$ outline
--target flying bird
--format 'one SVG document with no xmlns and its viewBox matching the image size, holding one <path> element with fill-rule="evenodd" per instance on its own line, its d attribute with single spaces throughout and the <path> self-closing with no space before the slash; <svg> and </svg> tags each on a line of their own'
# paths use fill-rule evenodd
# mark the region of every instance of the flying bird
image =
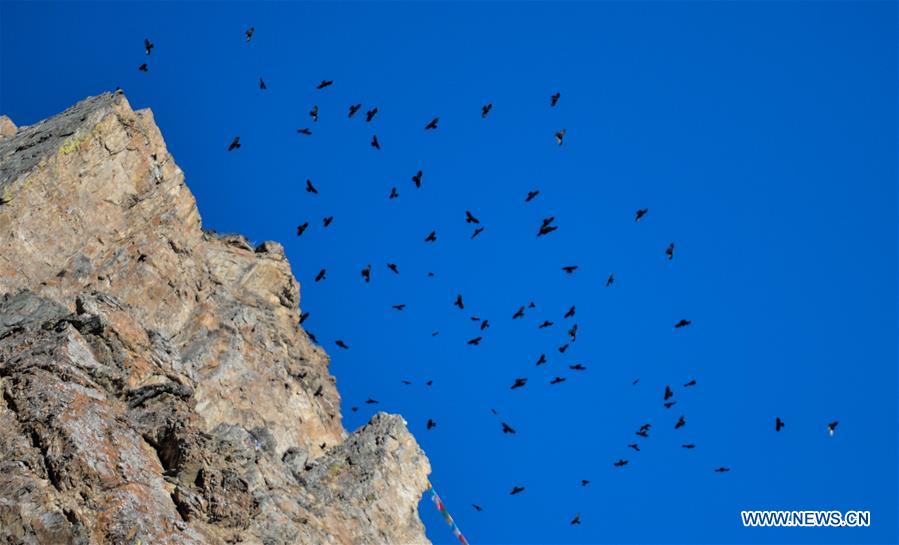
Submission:
<svg viewBox="0 0 899 545">
<path fill-rule="evenodd" d="M 714 470 L 714 472 L 719 473 L 725 473 L 730 471 L 730 468 L 722 466 Z"/>
<path fill-rule="evenodd" d="M 333 221 L 334 217 L 332 216 L 328 216 L 323 218 L 323 227 L 327 228 Z"/>
<path fill-rule="evenodd" d="M 566 343 L 558 348 L 559 353 L 563 353 L 568 349 L 569 345 L 570 344 Z"/>
<path fill-rule="evenodd" d="M 307 136 L 311 135 L 312 133 L 311 129 L 307 128 L 301 128 L 296 130 L 296 132 Z"/>
<path fill-rule="evenodd" d="M 636 443 L 631 443 L 633 444 L 628 444 L 627 446 L 638 452 L 640 451 L 639 445 Z"/>
<path fill-rule="evenodd" d="M 394 199 L 398 198 L 399 194 L 398 196 L 397 188 L 394 186 L 392 188 L 388 198 L 390 199 Z"/>
<path fill-rule="evenodd" d="M 569 266 L 564 266 L 563 265 L 562 270 L 568 274 L 572 274 L 578 269 L 578 265 L 571 265 Z"/>
<path fill-rule="evenodd" d="M 476 346 L 480 344 L 482 338 L 483 337 L 479 336 L 467 341 L 467 345 L 472 345 Z"/>
<path fill-rule="evenodd" d="M 305 232 L 309 225 L 308 221 L 302 224 L 297 226 L 297 236 L 300 236 Z"/>
<path fill-rule="evenodd" d="M 669 401 L 671 402 L 666 402 L 663 404 L 666 409 L 669 409 L 678 402 L 674 401 Z"/>
<path fill-rule="evenodd" d="M 466 216 L 466 223 L 470 223 L 479 224 L 480 222 L 470 211 L 466 210 L 465 212 Z"/>
<path fill-rule="evenodd" d="M 262 90 L 266 90 L 267 88 L 267 86 L 263 78 L 260 77 L 259 80 L 259 88 Z"/>
<path fill-rule="evenodd" d="M 544 236 L 556 230 L 559 227 L 546 224 L 544 224 L 539 230 L 537 236 L 538 238 L 542 236 Z"/>
<path fill-rule="evenodd" d="M 436 235 L 436 231 L 432 231 L 425 239 L 425 242 L 435 242 L 437 239 Z"/>
<path fill-rule="evenodd" d="M 538 330 L 539 329 L 550 327 L 553 325 L 553 322 L 549 321 L 550 320 L 546 320 L 538 326 Z"/>
<path fill-rule="evenodd" d="M 572 342 L 576 342 L 578 328 L 578 324 L 573 324 L 571 328 L 567 331 L 569 336 L 572 340 Z"/>
<path fill-rule="evenodd" d="M 429 430 L 434 429 L 432 428 L 436 427 L 436 422 L 433 420 L 429 418 L 426 424 L 426 429 Z"/>
<path fill-rule="evenodd" d="M 307 179 L 306 182 L 306 186 L 305 188 L 306 192 L 318 195 L 318 191 L 314 186 L 311 181 L 311 180 Z"/>
<path fill-rule="evenodd" d="M 555 107 L 557 104 L 559 100 L 561 95 L 560 92 L 557 92 L 551 96 L 551 107 Z"/>
<path fill-rule="evenodd" d="M 687 443 L 682 445 L 682 448 L 689 449 L 693 449 L 695 448 L 695 444 L 689 443 Z"/>
<path fill-rule="evenodd" d="M 432 130 L 437 129 L 437 127 L 439 119 L 438 117 L 434 117 L 425 127 L 425 130 Z"/>
<path fill-rule="evenodd" d="M 562 377 L 556 376 L 549 384 L 553 385 L 561 383 L 566 381 L 566 379 Z"/>
<path fill-rule="evenodd" d="M 525 489 L 524 487 L 516 486 L 515 485 L 510 493 L 510 495 L 516 495 L 524 491 Z"/>
<path fill-rule="evenodd" d="M 516 434 L 516 431 L 510 426 L 506 423 L 505 422 L 501 422 L 502 426 L 502 430 L 504 434 Z"/>
<path fill-rule="evenodd" d="M 155 46 L 154 45 L 149 39 L 145 38 L 144 41 L 144 48 L 147 55 L 150 55 L 152 50 Z"/>
<path fill-rule="evenodd" d="M 471 504 L 474 509 L 479 512 L 483 511 L 483 509 L 480 505 L 476 504 Z"/>
<path fill-rule="evenodd" d="M 525 201 L 526 203 L 531 201 L 539 195 L 540 191 L 538 190 L 528 191 Z"/>
<path fill-rule="evenodd" d="M 574 316 L 576 312 L 576 308 L 574 305 L 570 307 L 570 309 L 564 314 L 563 318 L 568 319 L 566 318 L 570 318 Z"/>
<path fill-rule="evenodd" d="M 838 421 L 833 421 L 828 424 L 827 427 L 829 434 L 831 437 L 835 435 L 835 430 L 837 427 L 839 423 Z"/>
<path fill-rule="evenodd" d="M 322 89 L 332 85 L 334 83 L 333 80 L 321 80 L 321 82 L 317 85 L 316 89 Z"/>
<path fill-rule="evenodd" d="M 370 264 L 365 267 L 365 268 L 361 270 L 361 275 L 366 283 L 369 283 L 371 278 L 371 266 Z"/>
<path fill-rule="evenodd" d="M 516 389 L 525 386 L 527 382 L 527 378 L 516 378 L 514 384 L 512 385 L 510 389 Z"/>
<path fill-rule="evenodd" d="M 689 320 L 683 319 L 679 320 L 674 326 L 677 330 L 678 329 L 691 325 L 693 323 Z"/>
<path fill-rule="evenodd" d="M 694 379 L 684 384 L 684 387 L 691 387 L 696 385 L 697 381 Z"/>
<path fill-rule="evenodd" d="M 380 403 L 376 400 L 372 398 L 370 398 L 365 401 L 366 404 L 377 404 Z"/>
<path fill-rule="evenodd" d="M 319 282 L 324 279 L 325 279 L 326 273 L 326 269 L 322 268 L 316 276 L 314 280 L 315 282 Z"/>
<path fill-rule="evenodd" d="M 570 521 L 570 525 L 580 525 L 581 521 L 580 514 L 576 514 L 572 520 Z"/>
<path fill-rule="evenodd" d="M 452 305 L 456 306 L 461 309 L 464 309 L 464 304 L 463 299 L 461 294 L 459 294 Z"/>
<path fill-rule="evenodd" d="M 580 364 L 575 364 L 573 365 L 569 365 L 569 369 L 575 370 L 578 371 L 584 371 L 587 369 L 584 365 Z"/>
<path fill-rule="evenodd" d="M 563 141 L 566 133 L 566 129 L 564 128 L 559 131 L 557 131 L 554 135 L 556 141 L 559 146 L 563 146 Z"/>
<path fill-rule="evenodd" d="M 492 110 L 493 104 L 489 103 L 483 106 L 482 107 L 482 112 L 481 114 L 482 118 L 486 118 L 491 110 Z"/>
<path fill-rule="evenodd" d="M 309 115 L 312 119 L 314 123 L 318 121 L 318 115 L 319 109 L 317 105 L 314 105 L 312 109 L 310 110 Z"/>
<path fill-rule="evenodd" d="M 684 416 L 680 416 L 674 427 L 674 429 L 678 429 L 684 427 L 686 422 Z"/>
<path fill-rule="evenodd" d="M 372 109 L 371 109 L 366 112 L 366 122 L 371 122 L 372 120 L 378 112 L 379 111 L 377 107 Z"/>
<path fill-rule="evenodd" d="M 360 104 L 353 104 L 355 105 L 350 105 L 348 113 L 348 117 L 351 118 L 355 115 L 362 105 Z"/>
<path fill-rule="evenodd" d="M 784 423 L 779 417 L 776 417 L 775 427 L 775 431 L 778 432 L 783 428 L 785 424 Z"/>
<path fill-rule="evenodd" d="M 417 188 L 421 188 L 422 178 L 423 173 L 420 169 L 412 178 L 412 180 Z"/>
<path fill-rule="evenodd" d="M 474 233 L 470 236 L 472 240 L 477 237 L 480 233 L 484 231 L 484 227 L 476 227 L 473 232 Z"/>
<path fill-rule="evenodd" d="M 343 341 L 341 340 L 336 340 L 335 343 L 339 348 L 344 349 L 349 349 L 348 345 Z"/>
<path fill-rule="evenodd" d="M 673 259 L 674 251 L 674 246 L 675 248 L 674 242 L 670 243 L 666 249 L 665 253 L 669 261 Z"/>
<path fill-rule="evenodd" d="M 545 354 L 541 354 L 536 363 L 537 366 L 548 363 L 547 362 L 546 356 Z"/>
<path fill-rule="evenodd" d="M 616 467 L 622 467 L 628 464 L 628 460 L 622 459 L 620 459 L 613 464 Z"/>
<path fill-rule="evenodd" d="M 587 486 L 590 482 L 589 480 L 581 480 L 581 486 Z"/>
<path fill-rule="evenodd" d="M 615 273 L 613 273 L 608 276 L 605 286 L 608 287 L 610 287 L 614 282 L 615 281 L 614 274 Z"/>
<path fill-rule="evenodd" d="M 397 309 L 395 310 L 401 311 L 405 309 L 406 305 L 404 304 L 395 304 L 397 305 L 393 305 L 392 308 Z"/>
<path fill-rule="evenodd" d="M 489 321 L 485 319 L 486 320 L 483 320 L 480 326 L 480 330 L 486 330 L 489 326 Z"/>
<path fill-rule="evenodd" d="M 387 268 L 389 269 L 396 274 L 399 274 L 398 267 L 396 264 L 392 263 L 387 263 Z"/>
<path fill-rule="evenodd" d="M 648 212 L 648 209 L 638 209 L 635 214 L 635 222 L 639 222 Z"/>
<path fill-rule="evenodd" d="M 405 385 L 411 385 L 412 383 L 411 381 L 405 380 L 401 380 L 401 382 Z"/>
<path fill-rule="evenodd" d="M 664 400 L 666 401 L 672 397 L 673 393 L 669 385 L 665 386 L 664 396 Z"/>
<path fill-rule="evenodd" d="M 381 147 L 378 140 L 377 135 L 373 135 L 372 138 L 370 145 L 377 150 L 381 150 Z"/>
<path fill-rule="evenodd" d="M 301 325 L 307 320 L 310 315 L 310 312 L 307 311 L 300 314 L 299 323 Z"/>
<path fill-rule="evenodd" d="M 251 39 L 255 31 L 254 27 L 249 27 L 245 32 L 246 42 L 250 42 Z"/>
<path fill-rule="evenodd" d="M 146 63 L 141 63 L 143 64 L 139 65 L 138 70 L 142 72 L 148 72 L 148 64 Z"/>
<path fill-rule="evenodd" d="M 516 319 L 524 317 L 525 308 L 526 307 L 522 306 L 513 314 L 512 319 Z"/>
</svg>

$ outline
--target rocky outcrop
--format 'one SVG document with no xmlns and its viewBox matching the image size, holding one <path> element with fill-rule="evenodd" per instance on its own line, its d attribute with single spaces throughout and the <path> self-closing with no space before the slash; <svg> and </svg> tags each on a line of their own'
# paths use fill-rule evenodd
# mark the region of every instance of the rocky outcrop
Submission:
<svg viewBox="0 0 899 545">
<path fill-rule="evenodd" d="M 342 426 L 337 392 L 326 354 L 311 342 L 299 324 L 299 288 L 279 243 L 266 242 L 254 248 L 244 237 L 203 232 L 195 203 L 148 110 L 134 112 L 120 93 L 97 96 L 37 125 L 16 128 L 6 117 L 0 118 L 0 495 L 0 542 L 19 544 L 305 543 L 427 543 L 416 509 L 431 468 L 401 417 L 379 413 L 367 426 L 348 435 Z"/>
</svg>

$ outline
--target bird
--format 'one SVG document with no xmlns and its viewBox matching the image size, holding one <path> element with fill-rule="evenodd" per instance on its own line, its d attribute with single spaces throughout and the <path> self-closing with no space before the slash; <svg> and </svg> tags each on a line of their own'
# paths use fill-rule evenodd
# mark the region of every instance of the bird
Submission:
<svg viewBox="0 0 899 545">
<path fill-rule="evenodd" d="M 246 42 L 250 42 L 251 39 L 255 31 L 254 27 L 250 27 L 245 31 L 246 41 Z"/>
<path fill-rule="evenodd" d="M 538 329 L 547 328 L 552 326 L 553 324 L 554 323 L 548 320 L 546 320 L 538 326 Z"/>
<path fill-rule="evenodd" d="M 640 379 L 638 378 L 633 381 L 632 380 L 632 385 L 637 385 L 639 383 Z"/>
<path fill-rule="evenodd" d="M 572 339 L 572 343 L 576 341 L 578 326 L 578 324 L 573 324 L 571 328 L 568 331 L 568 336 Z"/>
<path fill-rule="evenodd" d="M 503 434 L 516 434 L 516 430 L 511 427 L 511 426 L 504 422 L 501 422 Z"/>
<path fill-rule="evenodd" d="M 563 353 L 568 349 L 569 345 L 567 342 L 566 344 L 562 345 L 558 348 L 559 353 Z"/>
<path fill-rule="evenodd" d="M 353 104 L 355 105 L 350 105 L 348 113 L 348 117 L 351 118 L 355 115 L 362 105 L 360 104 Z"/>
<path fill-rule="evenodd" d="M 314 280 L 316 281 L 314 282 L 319 282 L 324 279 L 325 279 L 326 273 L 326 269 L 322 268 L 316 276 Z"/>
<path fill-rule="evenodd" d="M 358 412 L 358 407 L 354 406 L 352 407 L 351 408 L 352 412 Z"/>
<path fill-rule="evenodd" d="M 405 380 L 401 380 L 401 382 L 405 385 L 411 385 L 412 383 L 411 381 Z"/>
<path fill-rule="evenodd" d="M 540 191 L 538 190 L 534 190 L 532 191 L 528 191 L 525 201 L 526 203 L 531 201 L 539 195 Z"/>
<path fill-rule="evenodd" d="M 514 383 L 511 387 L 510 389 L 515 389 L 520 388 L 525 386 L 527 382 L 527 378 L 516 378 Z"/>
<path fill-rule="evenodd" d="M 321 385 L 319 385 L 315 391 L 313 395 L 315 396 L 313 397 L 321 397 L 323 393 L 323 386 Z"/>
<path fill-rule="evenodd" d="M 665 251 L 665 253 L 669 261 L 673 259 L 675 245 L 672 241 L 668 246 Z"/>
<path fill-rule="evenodd" d="M 573 365 L 569 365 L 569 369 L 575 370 L 578 371 L 584 371 L 587 369 L 584 365 L 580 364 L 575 364 Z"/>
<path fill-rule="evenodd" d="M 485 227 L 476 227 L 473 232 L 473 233 L 471 237 L 472 240 L 477 237 L 480 233 L 484 231 Z"/>
<path fill-rule="evenodd" d="M 684 387 L 691 387 L 696 385 L 697 381 L 694 379 L 684 384 Z"/>
<path fill-rule="evenodd" d="M 576 514 L 572 520 L 570 521 L 570 525 L 580 525 L 581 523 L 580 514 Z"/>
<path fill-rule="evenodd" d="M 691 325 L 693 323 L 689 320 L 683 319 L 679 320 L 674 326 L 677 330 L 678 329 Z"/>
<path fill-rule="evenodd" d="M 463 299 L 461 294 L 459 294 L 452 305 L 456 306 L 461 309 L 464 309 L 464 304 Z"/>
<path fill-rule="evenodd" d="M 340 340 L 336 340 L 335 343 L 339 348 L 345 349 L 349 349 L 349 347 L 344 341 Z"/>
<path fill-rule="evenodd" d="M 377 404 L 380 403 L 376 400 L 372 398 L 370 398 L 365 401 L 366 404 Z"/>
<path fill-rule="evenodd" d="M 566 133 L 566 129 L 564 128 L 555 133 L 554 136 L 556 141 L 559 146 L 563 146 L 563 141 Z"/>
<path fill-rule="evenodd" d="M 838 421 L 833 421 L 828 424 L 827 427 L 829 434 L 831 437 L 835 435 L 835 430 L 837 427 L 839 423 Z"/>
<path fill-rule="evenodd" d="M 730 471 L 730 468 L 722 466 L 723 467 L 716 468 L 714 471 L 714 472 L 719 473 L 725 473 Z"/>
<path fill-rule="evenodd" d="M 429 380 L 425 383 L 426 385 L 427 386 L 432 386 L 433 382 L 433 380 Z"/>
<path fill-rule="evenodd" d="M 678 429 L 684 427 L 686 422 L 684 416 L 680 416 L 674 427 L 674 429 Z"/>
<path fill-rule="evenodd" d="M 651 430 L 651 424 L 647 423 L 640 425 L 640 431 L 648 431 L 650 428 Z"/>
<path fill-rule="evenodd" d="M 319 109 L 317 105 L 314 105 L 312 109 L 310 110 L 309 115 L 312 119 L 314 123 L 318 121 L 318 115 Z"/>
<path fill-rule="evenodd" d="M 664 396 L 664 400 L 666 401 L 672 397 L 673 393 L 669 385 L 665 386 Z"/>
<path fill-rule="evenodd" d="M 524 491 L 525 489 L 524 487 L 516 486 L 515 485 L 510 493 L 510 495 L 516 495 Z"/>
<path fill-rule="evenodd" d="M 323 227 L 327 228 L 333 221 L 334 217 L 332 216 L 328 216 L 323 218 Z"/>
<path fill-rule="evenodd" d="M 525 310 L 525 306 L 521 306 L 513 315 L 512 318 L 514 319 L 518 319 L 524 317 Z"/>
<path fill-rule="evenodd" d="M 648 212 L 648 209 L 638 209 L 635 214 L 635 222 L 639 222 Z"/>
<path fill-rule="evenodd" d="M 556 230 L 559 227 L 546 224 L 544 224 L 539 230 L 537 236 L 538 238 L 542 236 L 546 235 Z"/>
<path fill-rule="evenodd" d="M 492 110 L 493 104 L 489 103 L 483 106 L 482 105 L 482 110 L 481 114 L 482 118 L 486 118 L 491 110 Z"/>
<path fill-rule="evenodd" d="M 474 509 L 479 512 L 483 511 L 483 509 L 480 505 L 476 504 L 471 504 Z"/>
<path fill-rule="evenodd" d="M 776 417 L 775 427 L 775 431 L 778 432 L 785 426 L 784 422 L 778 417 Z"/>
<path fill-rule="evenodd" d="M 633 444 L 628 444 L 627 446 L 638 452 L 640 451 L 639 445 L 636 443 L 631 443 Z"/>
<path fill-rule="evenodd" d="M 307 320 L 310 315 L 310 312 L 307 311 L 300 314 L 299 323 L 301 325 Z"/>
<path fill-rule="evenodd" d="M 480 222 L 475 216 L 474 217 L 470 211 L 466 210 L 465 212 L 466 216 L 466 223 L 469 223 L 480 224 Z"/>
<path fill-rule="evenodd" d="M 682 445 L 682 448 L 687 449 L 693 449 L 695 448 L 695 444 L 689 443 L 687 443 Z"/>
<path fill-rule="evenodd" d="M 663 404 L 666 409 L 669 409 L 678 402 L 674 401 L 670 401 L 672 402 L 667 402 Z"/>
<path fill-rule="evenodd" d="M 545 354 L 541 354 L 536 363 L 537 366 L 543 365 L 543 364 L 547 363 L 546 355 Z"/>
<path fill-rule="evenodd" d="M 149 39 L 145 38 L 144 41 L 144 48 L 147 55 L 150 55 L 152 50 L 155 46 L 154 45 Z"/>
<path fill-rule="evenodd" d="M 405 309 L 406 305 L 404 304 L 398 304 L 391 306 L 396 310 L 401 311 Z"/>
<path fill-rule="evenodd" d="M 581 481 L 581 485 L 582 487 L 586 486 L 591 482 L 588 480 L 584 480 L 582 479 Z"/>
<path fill-rule="evenodd" d="M 568 274 L 572 274 L 578 269 L 578 265 L 571 265 L 569 266 L 564 266 L 563 265 L 562 270 Z"/>
<path fill-rule="evenodd" d="M 318 345 L 316 336 L 311 332 L 307 330 L 306 333 L 307 337 L 314 343 Z"/>
<path fill-rule="evenodd" d="M 334 83 L 333 80 L 321 80 L 321 82 L 317 85 L 316 89 L 322 89 L 332 85 Z"/>
<path fill-rule="evenodd" d="M 570 318 L 574 316 L 576 311 L 576 307 L 574 305 L 569 308 L 569 310 L 564 314 L 563 318 L 568 319 L 566 318 Z"/>
<path fill-rule="evenodd" d="M 622 467 L 628 464 L 628 460 L 624 459 L 619 459 L 618 461 L 614 462 L 613 466 L 614 465 L 616 467 Z"/>
<path fill-rule="evenodd" d="M 565 378 L 556 376 L 549 384 L 553 385 L 561 383 L 566 381 L 566 379 Z"/>
<path fill-rule="evenodd" d="M 605 286 L 608 287 L 610 287 L 614 282 L 615 280 L 614 273 L 613 273 L 608 276 Z"/>
<path fill-rule="evenodd" d="M 436 235 L 436 231 L 432 231 L 425 239 L 425 242 L 435 242 L 437 239 Z"/>
<path fill-rule="evenodd" d="M 365 267 L 365 268 L 361 270 L 361 275 L 366 283 L 369 283 L 371 278 L 371 266 L 370 264 Z"/>
<path fill-rule="evenodd" d="M 474 338 L 467 341 L 467 344 L 470 345 L 476 346 L 480 344 L 482 338 L 483 337 L 479 336 Z"/>
<path fill-rule="evenodd" d="M 486 320 L 483 320 L 480 326 L 480 330 L 486 330 L 489 326 L 489 321 L 485 319 Z"/>
<path fill-rule="evenodd" d="M 297 129 L 297 133 L 302 134 L 308 136 L 312 134 L 312 133 L 311 129 L 307 128 L 299 128 L 301 129 Z"/>
<path fill-rule="evenodd" d="M 412 180 L 417 188 L 421 188 L 421 183 L 423 172 L 419 169 L 416 174 L 412 177 Z"/>
<path fill-rule="evenodd" d="M 439 119 L 438 117 L 434 117 L 425 127 L 425 130 L 432 130 L 437 129 L 437 127 Z"/>
<path fill-rule="evenodd" d="M 395 263 L 387 263 L 386 267 L 396 274 L 399 274 L 398 267 Z"/>
<path fill-rule="evenodd" d="M 366 122 L 371 122 L 378 112 L 379 111 L 377 107 L 371 109 L 366 112 Z"/>
<path fill-rule="evenodd" d="M 398 198 L 399 195 L 396 186 L 392 187 L 391 191 L 388 197 L 390 199 L 394 199 Z"/>
<path fill-rule="evenodd" d="M 241 147 L 240 138 L 239 136 L 235 136 L 232 140 L 232 141 L 228 147 L 228 151 L 232 151 Z"/>
<path fill-rule="evenodd" d="M 306 192 L 318 195 L 318 191 L 314 186 L 311 181 L 311 180 L 307 179 L 306 182 L 306 186 L 305 188 Z"/>
<path fill-rule="evenodd" d="M 560 92 L 557 92 L 551 96 L 551 107 L 555 107 L 557 104 L 559 100 L 561 95 Z"/>
<path fill-rule="evenodd" d="M 305 232 L 309 225 L 308 221 L 302 224 L 297 226 L 297 236 L 300 236 Z"/>
<path fill-rule="evenodd" d="M 647 431 L 646 431 L 641 430 L 634 433 L 637 435 L 646 438 L 650 437 L 649 436 Z"/>
<path fill-rule="evenodd" d="M 375 148 L 376 150 L 380 150 L 381 148 L 380 144 L 378 140 L 377 135 L 373 135 L 370 143 L 371 147 Z"/>
<path fill-rule="evenodd" d="M 429 430 L 434 429 L 432 428 L 436 427 L 436 422 L 433 420 L 429 418 L 426 424 L 426 429 Z"/>
<path fill-rule="evenodd" d="M 259 86 L 260 90 L 266 90 L 267 88 L 267 86 L 263 78 L 260 77 L 259 80 Z"/>
</svg>

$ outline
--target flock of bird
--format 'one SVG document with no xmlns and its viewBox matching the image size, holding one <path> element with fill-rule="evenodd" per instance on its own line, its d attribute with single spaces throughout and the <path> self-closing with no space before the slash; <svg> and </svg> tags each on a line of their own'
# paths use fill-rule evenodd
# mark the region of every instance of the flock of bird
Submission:
<svg viewBox="0 0 899 545">
<path fill-rule="evenodd" d="M 549 235 L 558 229 L 554 216 L 543 219 L 536 233 L 537 238 Z M 464 221 L 474 226 L 471 238 L 475 238 L 485 230 L 479 219 L 466 209 Z M 662 406 L 669 410 L 676 405 L 675 394 L 670 385 L 666 385 L 662 394 Z M 536 308 L 535 303 L 531 302 L 511 313 L 511 320 L 523 319 L 528 310 Z M 644 423 L 633 433 L 642 441 L 648 439 L 652 424 Z M 511 391 L 525 388 L 528 383 L 527 377 L 515 377 L 510 387 Z M 372 269 L 370 263 L 359 272 L 364 282 L 371 283 Z M 234 152 L 241 147 L 240 135 L 234 136 L 227 148 L 227 152 Z M 513 435 L 518 432 L 508 422 L 500 421 L 501 433 Z M 438 130 L 440 117 L 434 117 L 423 126 L 426 131 Z M 422 188 L 423 171 L 419 170 L 410 178 L 416 188 Z M 350 104 L 346 113 L 351 119 L 361 111 L 362 104 Z M 566 132 L 563 128 L 553 134 L 556 145 L 563 146 Z M 577 340 L 578 324 L 573 322 L 567 333 L 571 343 Z M 673 261 L 675 256 L 675 244 L 671 241 L 664 252 L 667 260 Z M 365 111 L 365 122 L 371 123 L 380 110 L 374 107 Z M 646 217 L 649 212 L 645 207 L 634 212 L 634 220 L 637 224 Z M 675 331 L 691 326 L 692 320 L 681 319 L 672 325 Z M 527 192 L 523 202 L 530 203 L 539 196 L 541 190 L 535 189 Z M 674 430 L 681 430 L 687 423 L 685 415 L 679 415 L 673 425 Z M 473 316 L 471 320 L 480 322 L 479 329 L 481 333 L 490 327 L 489 320 Z M 308 114 L 314 124 L 319 121 L 319 107 L 315 104 Z M 318 190 L 308 178 L 305 182 L 305 191 L 312 195 L 318 195 Z M 314 88 L 321 91 L 332 86 L 335 81 L 323 79 Z M 623 468 L 631 462 L 628 458 L 620 458 L 610 464 L 616 468 Z M 481 118 L 487 118 L 493 108 L 492 102 L 481 106 Z M 549 107 L 555 108 L 561 99 L 561 92 L 550 95 Z M 466 309 L 463 296 L 458 294 L 452 304 L 460 310 Z M 508 494 L 514 496 L 525 492 L 526 487 L 516 483 Z M 296 226 L 296 236 L 303 236 L 309 227 L 308 221 Z M 774 432 L 781 432 L 786 425 L 780 417 L 775 417 Z M 146 55 L 150 56 L 155 46 L 149 39 L 144 39 L 144 48 Z M 585 365 L 578 363 L 567 366 L 571 371 L 582 372 L 588 370 Z M 437 242 L 437 231 L 432 231 L 423 239 L 425 243 Z M 484 338 L 480 334 L 468 340 L 467 345 L 478 346 Z M 562 318 L 566 320 L 575 318 L 576 307 L 572 305 Z M 562 266 L 563 273 L 572 274 L 578 269 L 577 264 Z M 326 279 L 327 271 L 323 267 L 314 278 L 315 283 Z M 641 452 L 641 442 L 635 442 L 625 445 L 635 453 Z M 314 133 L 310 127 L 303 127 L 296 130 L 299 135 L 310 136 Z M 829 435 L 834 435 L 839 422 L 833 421 L 826 425 Z M 249 27 L 244 34 L 246 42 L 250 42 L 255 32 L 255 28 Z M 370 144 L 376 151 L 381 149 L 377 135 L 373 135 Z M 397 263 L 387 263 L 386 267 L 394 274 L 400 274 Z M 548 383 L 555 386 L 566 381 L 566 377 L 557 376 Z M 334 345 L 344 350 L 351 348 L 345 341 L 338 339 Z M 711 469 L 716 473 L 727 473 L 731 469 L 725 465 Z M 612 287 L 615 281 L 614 273 L 608 276 L 605 283 L 606 288 Z M 570 525 L 581 525 L 581 517 L 578 512 L 570 521 Z M 546 354 L 541 354 L 534 365 L 539 366 L 547 363 Z M 692 379 L 682 385 L 685 390 L 697 386 L 697 381 Z M 542 329 L 555 325 L 551 320 L 545 320 L 536 327 Z M 397 188 L 392 187 L 387 199 L 396 199 L 399 195 Z M 438 426 L 430 417 L 426 423 L 426 429 L 430 431 Z M 321 222 L 326 229 L 333 220 L 333 216 L 327 216 Z M 137 69 L 142 72 L 149 72 L 148 63 L 141 63 Z M 691 442 L 685 442 L 680 446 L 685 449 L 693 449 L 697 446 Z M 258 85 L 260 90 L 268 89 L 264 79 L 260 77 Z M 298 323 L 303 324 L 309 317 L 309 312 L 303 312 Z M 568 342 L 556 348 L 562 354 L 570 347 Z M 396 304 L 391 307 L 397 311 L 404 311 L 406 304 Z M 371 405 L 380 403 L 375 398 L 368 398 L 364 403 Z M 316 337 L 307 330 L 306 334 L 313 342 L 318 343 Z M 480 504 L 471 504 L 478 513 L 484 510 Z M 579 485 L 584 486 L 590 485 L 590 480 L 582 479 Z M 490 409 L 493 416 L 500 416 L 496 409 Z M 424 383 L 429 387 L 433 385 L 433 380 L 429 380 Z M 402 380 L 403 385 L 412 385 L 410 381 Z M 354 405 L 351 409 L 354 413 L 360 409 Z M 635 379 L 632 384 L 636 386 L 640 379 Z M 431 334 L 435 336 L 440 333 L 435 331 Z M 322 394 L 320 388 L 316 395 Z"/>
</svg>

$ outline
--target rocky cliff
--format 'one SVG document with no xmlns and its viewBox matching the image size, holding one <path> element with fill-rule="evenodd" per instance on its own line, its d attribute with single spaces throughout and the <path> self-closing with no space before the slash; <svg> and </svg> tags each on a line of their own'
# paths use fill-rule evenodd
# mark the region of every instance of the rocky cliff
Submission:
<svg viewBox="0 0 899 545">
<path fill-rule="evenodd" d="M 416 510 L 430 470 L 427 459 L 399 416 L 378 413 L 365 427 L 347 435 L 340 420 L 339 399 L 326 354 L 309 340 L 299 324 L 299 288 L 280 245 L 269 241 L 254 247 L 244 238 L 203 232 L 195 203 L 148 110 L 133 111 L 121 93 L 92 97 L 41 123 L 17 129 L 8 118 L 0 118 L 0 510 L 0 542 L 7 544 L 92 544 L 241 543 L 273 545 L 303 543 L 409 544 L 428 543 Z"/>
</svg>

